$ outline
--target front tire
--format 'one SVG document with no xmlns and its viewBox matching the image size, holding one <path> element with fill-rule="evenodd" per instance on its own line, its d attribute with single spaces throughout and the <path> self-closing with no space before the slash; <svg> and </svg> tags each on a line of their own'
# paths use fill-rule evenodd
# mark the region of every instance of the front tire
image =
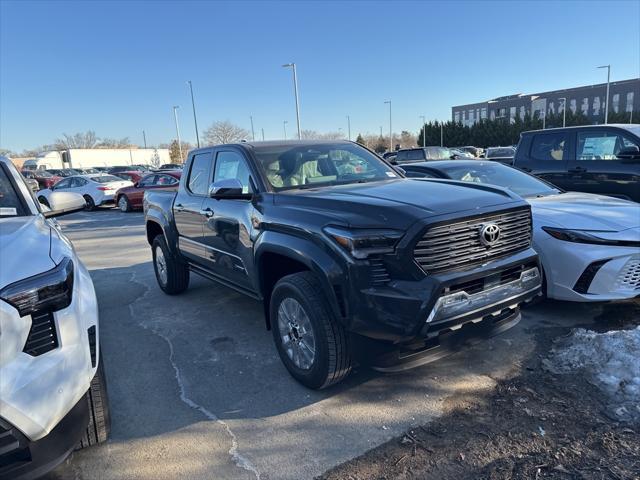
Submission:
<svg viewBox="0 0 640 480">
<path fill-rule="evenodd" d="M 130 202 L 127 197 L 126 195 L 121 195 L 118 200 L 117 204 L 120 210 L 124 213 L 130 212 L 132 209 Z"/>
<path fill-rule="evenodd" d="M 101 443 L 107 440 L 110 432 L 111 425 L 111 421 L 107 390 L 106 378 L 101 353 L 100 355 L 98 368 L 96 374 L 92 380 L 89 389 L 86 394 L 86 398 L 89 408 L 89 422 L 78 447 L 80 449 Z"/>
<path fill-rule="evenodd" d="M 166 294 L 173 295 L 181 293 L 187 289 L 189 284 L 189 270 L 187 265 L 169 251 L 163 235 L 159 235 L 155 237 L 152 245 L 153 263 L 157 281 L 159 286 Z"/>
<path fill-rule="evenodd" d="M 301 272 L 284 277 L 275 285 L 270 302 L 270 315 L 274 339 L 280 358 L 291 375 L 302 384 L 311 389 L 322 389 L 341 381 L 349 374 L 352 368 L 352 362 L 348 334 L 333 314 L 329 303 L 324 294 L 319 281 L 312 272 Z"/>
</svg>

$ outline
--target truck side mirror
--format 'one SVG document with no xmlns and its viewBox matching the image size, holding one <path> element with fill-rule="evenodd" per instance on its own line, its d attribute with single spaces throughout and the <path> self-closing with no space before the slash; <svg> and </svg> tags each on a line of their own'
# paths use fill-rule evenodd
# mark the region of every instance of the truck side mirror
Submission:
<svg viewBox="0 0 640 480">
<path fill-rule="evenodd" d="M 233 178 L 216 181 L 210 184 L 208 191 L 208 195 L 210 198 L 221 199 L 248 199 L 252 198 L 252 195 L 243 193 L 243 185 L 237 178 Z"/>
</svg>

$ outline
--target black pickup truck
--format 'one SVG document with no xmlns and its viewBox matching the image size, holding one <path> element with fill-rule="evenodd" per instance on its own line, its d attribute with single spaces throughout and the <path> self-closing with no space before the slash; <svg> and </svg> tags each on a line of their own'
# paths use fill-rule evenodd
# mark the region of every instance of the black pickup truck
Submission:
<svg viewBox="0 0 640 480">
<path fill-rule="evenodd" d="M 439 357 L 458 345 L 458 339 L 495 334 L 520 321 L 519 305 L 538 295 L 540 284 L 537 255 L 531 248 L 531 210 L 525 202 L 502 188 L 458 182 L 408 179 L 369 150 L 351 142 L 297 142 L 242 143 L 204 148 L 190 151 L 177 192 L 145 192 L 144 205 L 147 238 L 152 249 L 155 272 L 160 288 L 168 294 L 178 294 L 188 287 L 190 272 L 214 280 L 263 302 L 267 328 L 271 328 L 279 355 L 292 376 L 310 388 L 323 388 L 344 379 L 355 362 L 366 360 L 379 370 L 392 371 L 416 366 Z"/>
</svg>

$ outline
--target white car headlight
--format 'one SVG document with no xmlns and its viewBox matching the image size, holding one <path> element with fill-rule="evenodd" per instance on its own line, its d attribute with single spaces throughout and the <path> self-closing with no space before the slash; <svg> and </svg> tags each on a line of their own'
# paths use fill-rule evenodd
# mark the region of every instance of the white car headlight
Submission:
<svg viewBox="0 0 640 480">
<path fill-rule="evenodd" d="M 636 241 L 632 240 L 623 240 L 607 239 L 598 237 L 596 231 L 587 231 L 566 229 L 544 226 L 541 229 L 551 236 L 559 240 L 577 243 L 617 246 L 634 247 L 640 247 L 640 239 Z"/>
</svg>

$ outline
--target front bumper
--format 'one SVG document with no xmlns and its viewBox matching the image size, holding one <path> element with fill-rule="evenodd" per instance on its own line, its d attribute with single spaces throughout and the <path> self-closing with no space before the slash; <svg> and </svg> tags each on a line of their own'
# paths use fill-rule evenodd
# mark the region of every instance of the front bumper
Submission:
<svg viewBox="0 0 640 480">
<path fill-rule="evenodd" d="M 503 259 L 497 260 L 466 271 L 424 276 L 415 281 L 392 280 L 384 286 L 363 288 L 352 295 L 347 304 L 353 307 L 345 322 L 348 330 L 357 335 L 394 344 L 404 344 L 438 335 L 442 331 L 456 330 L 466 323 L 480 321 L 488 315 L 498 315 L 507 308 L 517 309 L 518 305 L 534 298 L 540 293 L 541 277 L 536 253 L 530 248 Z"/>
<path fill-rule="evenodd" d="M 35 441 L 31 441 L 17 428 L 0 417 L 0 480 L 28 480 L 37 478 L 47 473 L 63 462 L 80 441 L 89 422 L 89 410 L 87 400 L 84 395 L 47 436 Z"/>
</svg>

